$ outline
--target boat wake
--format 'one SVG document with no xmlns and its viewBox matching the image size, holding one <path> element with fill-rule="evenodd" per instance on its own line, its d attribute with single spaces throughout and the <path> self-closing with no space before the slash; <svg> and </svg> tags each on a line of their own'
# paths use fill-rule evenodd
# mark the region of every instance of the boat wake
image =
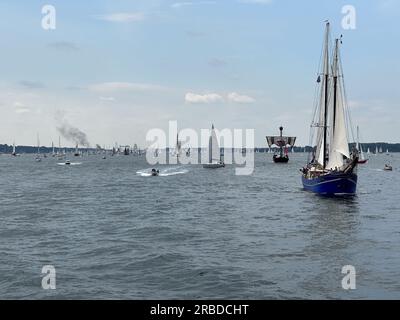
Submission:
<svg viewBox="0 0 400 320">
<path fill-rule="evenodd" d="M 70 164 L 62 163 L 58 163 L 58 165 L 63 166 L 73 166 L 80 165 L 83 163 L 79 162 L 74 162 L 76 163 L 72 162 Z"/>
<path fill-rule="evenodd" d="M 158 176 L 162 177 L 166 177 L 171 176 L 185 174 L 189 172 L 187 169 L 183 169 L 180 167 L 171 167 L 173 168 L 168 168 L 160 170 L 160 172 Z M 141 170 L 136 172 L 137 174 L 138 175 L 144 177 L 151 177 L 152 175 L 151 170 L 152 172 L 152 168 L 148 168 L 150 169 Z"/>
</svg>

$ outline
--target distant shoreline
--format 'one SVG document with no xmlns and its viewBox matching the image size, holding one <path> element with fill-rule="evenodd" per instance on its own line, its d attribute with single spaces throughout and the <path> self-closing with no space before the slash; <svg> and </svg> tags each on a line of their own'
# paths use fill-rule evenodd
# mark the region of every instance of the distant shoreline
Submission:
<svg viewBox="0 0 400 320">
<path fill-rule="evenodd" d="M 362 146 L 364 152 L 366 153 L 369 148 L 371 153 L 375 152 L 376 148 L 381 149 L 383 154 L 387 151 L 390 153 L 396 153 L 400 152 L 400 143 L 389 143 L 382 142 L 378 143 L 363 143 Z M 38 146 L 16 146 L 16 152 L 20 154 L 28 154 L 37 153 Z M 295 146 L 292 150 L 296 153 L 308 153 L 312 151 L 312 147 L 308 146 Z M 0 154 L 11 154 L 14 146 L 5 144 L 0 144 Z M 88 151 L 93 152 L 106 150 L 110 151 L 113 149 L 103 149 L 82 147 L 78 150 L 84 151 Z M 256 147 L 251 149 L 255 152 L 263 153 L 269 151 L 269 147 Z M 40 153 L 52 153 L 53 149 L 52 147 L 40 146 Z M 64 147 L 60 149 L 68 152 L 74 152 L 76 148 L 70 147 Z M 355 145 L 353 142 L 350 146 L 350 151 Z M 58 147 L 55 147 L 55 150 L 58 151 Z M 197 148 L 191 148 L 195 150 L 199 148 Z M 232 148 L 226 148 L 228 150 Z"/>
</svg>

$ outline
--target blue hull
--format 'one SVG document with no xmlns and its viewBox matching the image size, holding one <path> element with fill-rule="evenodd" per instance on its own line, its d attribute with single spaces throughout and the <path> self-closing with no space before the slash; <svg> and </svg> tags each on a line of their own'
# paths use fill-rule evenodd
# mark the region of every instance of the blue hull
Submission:
<svg viewBox="0 0 400 320">
<path fill-rule="evenodd" d="M 356 194 L 357 184 L 357 175 L 353 173 L 346 174 L 342 173 L 329 173 L 321 176 L 309 179 L 303 175 L 302 180 L 304 189 L 321 195 L 330 196 L 350 196 Z"/>
</svg>

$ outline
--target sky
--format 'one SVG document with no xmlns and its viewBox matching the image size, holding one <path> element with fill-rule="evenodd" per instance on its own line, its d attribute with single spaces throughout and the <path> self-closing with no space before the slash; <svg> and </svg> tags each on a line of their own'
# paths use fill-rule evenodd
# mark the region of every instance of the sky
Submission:
<svg viewBox="0 0 400 320">
<path fill-rule="evenodd" d="M 265 135 L 278 134 L 278 126 L 284 126 L 286 134 L 298 137 L 297 145 L 308 144 L 318 66 L 320 59 L 325 19 L 331 20 L 333 36 L 343 35 L 342 58 L 349 106 L 354 126 L 359 125 L 363 142 L 400 142 L 399 112 L 400 46 L 400 0 L 311 0 L 307 1 L 279 0 L 224 0 L 216 1 L 132 0 L 42 1 L 2 0 L 0 4 L 0 112 L 0 143 L 35 146 L 38 132 L 42 146 L 58 142 L 60 123 L 68 123 L 86 133 L 89 143 L 111 146 L 116 142 L 122 145 L 145 144 L 146 133 L 153 128 L 167 129 L 169 120 L 176 120 L 180 129 L 191 128 L 198 130 L 211 127 L 212 122 L 218 129 L 255 129 L 255 146 L 266 147 Z M 42 28 L 42 7 L 47 4 L 56 8 L 56 27 L 50 31 Z M 352 5 L 356 10 L 356 29 L 348 30 L 342 29 L 343 5 Z M 73 141 L 62 140 L 64 146 L 73 146 Z"/>
</svg>

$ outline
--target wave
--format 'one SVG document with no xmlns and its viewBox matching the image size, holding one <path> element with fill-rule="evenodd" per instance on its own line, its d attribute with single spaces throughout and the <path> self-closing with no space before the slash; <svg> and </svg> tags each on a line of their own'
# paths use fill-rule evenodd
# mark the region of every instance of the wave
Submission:
<svg viewBox="0 0 400 320">
<path fill-rule="evenodd" d="M 65 166 L 71 166 L 80 165 L 83 163 L 79 162 L 71 162 L 71 163 L 67 165 L 66 163 L 57 163 L 58 165 Z"/>
<path fill-rule="evenodd" d="M 173 167 L 171 168 L 161 169 L 159 175 L 161 177 L 165 177 L 183 174 L 185 174 L 189 172 L 190 171 L 186 169 L 182 169 L 182 167 Z M 143 177 L 150 177 L 152 176 L 151 172 L 152 168 L 147 168 L 149 169 L 145 169 L 137 171 L 136 174 Z"/>
</svg>

